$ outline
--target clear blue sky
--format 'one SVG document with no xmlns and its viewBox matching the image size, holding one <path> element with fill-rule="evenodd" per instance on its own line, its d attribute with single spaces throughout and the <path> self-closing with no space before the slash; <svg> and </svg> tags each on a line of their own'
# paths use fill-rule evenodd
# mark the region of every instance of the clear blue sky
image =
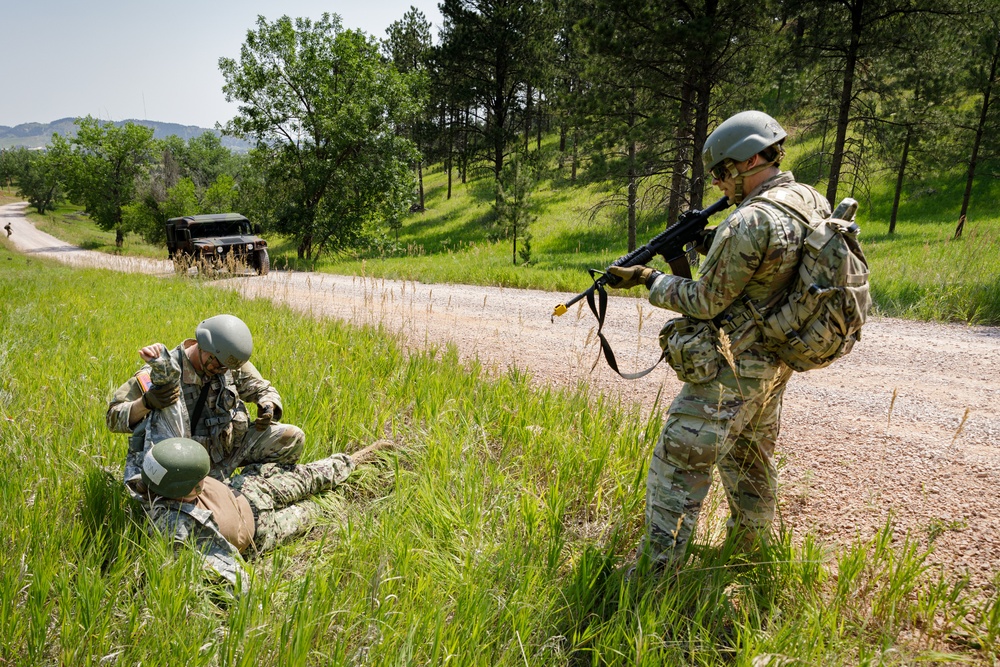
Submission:
<svg viewBox="0 0 1000 667">
<path fill-rule="evenodd" d="M 108 0 L 90 3 L 73 0 L 4 0 L 0 5 L 0 62 L 4 73 L 0 79 L 0 125 L 12 126 L 28 122 L 47 123 L 61 118 L 91 115 L 106 120 L 144 119 L 210 128 L 234 116 L 236 105 L 227 103 L 222 92 L 223 80 L 217 65 L 219 57 L 238 58 L 240 47 L 259 14 L 272 21 L 284 15 L 317 19 L 325 12 L 339 14 L 345 28 L 358 29 L 382 40 L 387 27 L 414 5 L 424 13 L 436 34 L 442 22 L 437 0 L 365 0 L 321 2 L 313 0 L 199 0 L 175 0 L 163 2 Z"/>
</svg>

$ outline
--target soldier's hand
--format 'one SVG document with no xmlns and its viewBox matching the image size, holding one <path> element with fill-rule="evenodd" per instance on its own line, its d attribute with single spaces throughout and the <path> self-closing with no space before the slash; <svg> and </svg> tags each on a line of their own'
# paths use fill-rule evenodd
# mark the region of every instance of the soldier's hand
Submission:
<svg viewBox="0 0 1000 667">
<path fill-rule="evenodd" d="M 699 232 L 698 233 L 695 243 L 695 250 L 702 255 L 707 255 L 715 236 L 716 230 L 715 228 L 706 228 Z"/>
<path fill-rule="evenodd" d="M 161 348 L 166 351 L 167 350 L 166 346 L 161 343 L 154 343 L 139 350 L 140 357 L 145 361 L 150 361 L 160 356 L 160 352 Z"/>
<path fill-rule="evenodd" d="M 274 404 L 267 402 L 258 405 L 257 416 L 255 423 L 255 429 L 258 431 L 265 431 L 271 424 L 274 417 Z"/>
<path fill-rule="evenodd" d="M 172 405 L 178 401 L 180 396 L 180 387 L 178 382 L 166 385 L 153 385 L 143 396 L 143 405 L 149 410 L 160 410 Z"/>
<path fill-rule="evenodd" d="M 656 270 L 642 265 L 634 265 L 636 266 L 622 267 L 611 266 L 607 269 L 607 273 L 620 279 L 617 283 L 611 284 L 609 281 L 609 286 L 618 289 L 626 289 L 640 285 L 644 285 L 648 279 L 652 276 Z"/>
</svg>

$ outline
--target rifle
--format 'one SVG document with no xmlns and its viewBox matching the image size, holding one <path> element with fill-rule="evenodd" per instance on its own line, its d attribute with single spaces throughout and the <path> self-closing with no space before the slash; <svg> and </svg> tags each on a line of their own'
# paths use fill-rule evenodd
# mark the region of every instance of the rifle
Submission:
<svg viewBox="0 0 1000 667">
<path fill-rule="evenodd" d="M 712 215 L 731 206 L 726 196 L 703 210 L 690 210 L 680 215 L 678 220 L 652 239 L 649 243 L 618 259 L 610 266 L 625 267 L 645 264 L 659 254 L 670 264 L 673 274 L 691 278 L 690 268 L 685 255 L 685 246 L 698 240 Z M 603 286 L 617 284 L 620 279 L 605 272 L 592 268 L 589 273 L 594 280 L 593 285 L 573 298 L 555 308 L 552 317 L 561 316 L 575 303 L 583 298 L 587 298 L 588 303 L 598 322 L 597 335 L 601 345 L 601 350 L 609 366 L 624 379 L 635 379 L 645 376 L 657 366 L 663 355 L 649 368 L 635 373 L 622 373 L 618 368 L 614 353 L 602 332 L 607 306 L 607 293 Z M 599 294 L 599 307 L 595 303 L 594 292 Z M 591 370 L 600 360 L 600 352 Z"/>
<path fill-rule="evenodd" d="M 645 264 L 659 254 L 670 264 L 675 274 L 690 278 L 690 270 L 685 262 L 677 262 L 685 256 L 684 246 L 698 240 L 698 235 L 707 226 L 709 218 L 714 214 L 728 208 L 731 203 L 724 197 L 703 210 L 690 210 L 680 215 L 678 220 L 652 239 L 649 243 L 616 260 L 611 266 L 625 267 Z M 614 286 L 620 279 L 605 272 L 591 269 L 590 273 L 594 280 L 593 285 L 568 301 L 555 307 L 552 318 L 566 314 L 569 307 L 584 298 L 592 299 L 595 291 L 603 291 L 604 284 Z"/>
</svg>

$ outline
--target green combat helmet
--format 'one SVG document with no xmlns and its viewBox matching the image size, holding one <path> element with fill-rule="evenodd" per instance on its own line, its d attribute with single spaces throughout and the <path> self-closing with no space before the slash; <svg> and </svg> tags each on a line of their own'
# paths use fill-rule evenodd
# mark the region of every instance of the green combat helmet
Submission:
<svg viewBox="0 0 1000 667">
<path fill-rule="evenodd" d="M 778 166 L 785 154 L 781 144 L 787 136 L 786 132 L 776 120 L 766 113 L 751 110 L 738 113 L 724 121 L 710 134 L 705 143 L 702 156 L 706 172 L 710 172 L 722 164 L 736 180 L 736 205 L 743 199 L 742 185 L 743 178 L 773 165 Z M 742 173 L 736 170 L 734 164 L 747 160 L 756 154 L 765 150 L 774 145 L 777 149 L 775 156 L 768 162 Z"/>
<path fill-rule="evenodd" d="M 215 356 L 220 363 L 231 369 L 238 368 L 248 361 L 251 355 L 253 347 L 252 336 L 248 327 L 243 321 L 233 315 L 223 314 L 208 318 L 200 323 L 196 329 L 195 335 L 198 344 L 201 349 Z"/>
<path fill-rule="evenodd" d="M 149 489 L 159 495 L 174 499 L 181 498 L 191 493 L 200 481 L 210 472 L 210 458 L 204 447 L 196 441 L 186 438 L 169 438 L 154 444 L 147 452 L 143 460 L 141 475 L 143 481 Z"/>
</svg>

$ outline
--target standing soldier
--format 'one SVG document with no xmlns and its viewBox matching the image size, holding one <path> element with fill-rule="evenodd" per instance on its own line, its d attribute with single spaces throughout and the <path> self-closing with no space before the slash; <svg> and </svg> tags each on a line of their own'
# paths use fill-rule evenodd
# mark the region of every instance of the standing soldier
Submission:
<svg viewBox="0 0 1000 667">
<path fill-rule="evenodd" d="M 160 413 L 183 415 L 183 432 L 174 429 L 171 435 L 188 435 L 206 449 L 211 461 L 210 476 L 225 481 L 237 468 L 254 463 L 274 463 L 293 464 L 299 461 L 304 445 L 304 433 L 296 426 L 278 423 L 283 411 L 280 395 L 249 361 L 253 346 L 252 336 L 246 324 L 235 316 L 223 314 L 206 319 L 197 326 L 194 339 L 187 339 L 170 352 L 160 343 L 141 348 L 140 355 L 148 363 L 113 394 L 106 415 L 106 422 L 111 431 L 131 434 L 125 472 L 126 481 L 134 489 L 139 478 L 144 454 L 153 443 L 163 439 L 162 435 L 151 437 L 155 423 L 152 415 Z M 245 401 L 257 404 L 257 419 L 251 424 Z"/>
<path fill-rule="evenodd" d="M 11 236 L 12 234 L 12 227 L 10 222 L 7 222 L 4 228 L 7 234 L 7 235 L 8 240 Z"/>
<path fill-rule="evenodd" d="M 680 312 L 686 318 L 667 324 L 660 340 L 670 339 L 669 354 L 689 357 L 681 366 L 691 370 L 680 378 L 686 382 L 670 407 L 650 463 L 647 481 L 645 551 L 657 566 L 680 566 L 711 482 L 712 469 L 717 465 L 730 507 L 729 535 L 744 548 L 752 548 L 767 535 L 776 506 L 776 471 L 773 455 L 778 433 L 783 392 L 792 371 L 761 342 L 750 304 L 764 313 L 794 282 L 806 231 L 804 224 L 785 207 L 770 202 L 785 202 L 794 210 L 816 211 L 821 218 L 830 216 L 830 205 L 814 188 L 796 182 L 792 174 L 779 170 L 786 132 L 771 116 L 757 111 L 742 111 L 723 122 L 706 140 L 702 161 L 713 182 L 738 208 L 705 239 L 706 254 L 697 280 L 670 275 L 642 266 L 608 268 L 610 273 L 622 279 L 614 288 L 647 285 L 650 304 Z M 716 328 L 727 333 L 734 359 L 718 362 Z"/>
</svg>

